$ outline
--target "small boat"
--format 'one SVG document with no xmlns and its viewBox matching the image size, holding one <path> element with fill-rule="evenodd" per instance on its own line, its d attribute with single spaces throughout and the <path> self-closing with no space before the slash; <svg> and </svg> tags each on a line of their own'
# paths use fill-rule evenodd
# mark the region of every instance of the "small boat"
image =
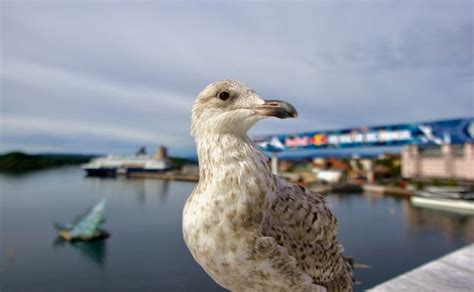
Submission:
<svg viewBox="0 0 474 292">
<path fill-rule="evenodd" d="M 323 181 L 329 183 L 336 183 L 340 182 L 343 176 L 343 171 L 339 170 L 327 170 L 313 169 L 313 171 L 318 179 L 318 180 Z"/>
<path fill-rule="evenodd" d="M 105 207 L 106 201 L 107 200 L 103 199 L 93 207 L 77 218 L 71 224 L 65 225 L 58 224 L 54 224 L 54 227 L 58 230 L 58 234 L 61 239 L 68 241 L 74 241 L 79 240 L 84 241 L 88 241 L 107 238 L 110 234 L 108 232 L 102 229 L 102 226 L 105 222 Z"/>
<path fill-rule="evenodd" d="M 410 198 L 411 202 L 414 206 L 438 209 L 448 210 L 471 214 L 474 214 L 474 192 L 471 192 L 469 189 L 460 187 L 428 187 L 423 190 L 418 191 Z"/>
</svg>

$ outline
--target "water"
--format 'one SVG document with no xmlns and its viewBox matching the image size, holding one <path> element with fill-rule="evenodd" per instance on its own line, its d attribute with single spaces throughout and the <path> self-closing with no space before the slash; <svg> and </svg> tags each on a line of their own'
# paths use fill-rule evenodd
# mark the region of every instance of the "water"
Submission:
<svg viewBox="0 0 474 292">
<path fill-rule="evenodd" d="M 194 187 L 194 183 L 161 181 L 149 179 L 113 179 L 85 178 L 78 168 L 63 168 L 18 176 L 0 176 L 0 291 L 7 291 L 159 291 L 223 291 L 203 271 L 194 261 L 183 243 L 181 232 L 181 212 L 185 199 Z M 446 213 L 412 208 L 407 200 L 380 196 L 360 195 L 334 195 L 327 196 L 340 223 L 340 240 L 344 243 L 346 254 L 353 255 L 359 262 L 373 266 L 368 270 L 357 270 L 356 277 L 363 283 L 354 290 L 363 290 L 463 246 L 474 240 L 474 217 L 457 216 Z M 108 199 L 106 228 L 113 235 L 105 242 L 68 244 L 57 242 L 53 222 L 66 222 L 98 201 L 102 196 Z"/>
</svg>

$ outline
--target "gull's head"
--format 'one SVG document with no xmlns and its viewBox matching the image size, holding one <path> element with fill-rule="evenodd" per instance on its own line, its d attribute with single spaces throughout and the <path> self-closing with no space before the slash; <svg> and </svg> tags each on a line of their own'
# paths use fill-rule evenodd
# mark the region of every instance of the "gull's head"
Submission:
<svg viewBox="0 0 474 292">
<path fill-rule="evenodd" d="M 193 105 L 192 112 L 192 116 L 191 135 L 195 137 L 221 133 L 246 134 L 248 130 L 260 120 L 267 117 L 275 117 L 283 119 L 297 117 L 297 112 L 295 108 L 287 102 L 278 100 L 264 100 L 251 89 L 241 82 L 233 80 L 225 80 L 212 83 L 205 88 L 198 96 Z"/>
</svg>

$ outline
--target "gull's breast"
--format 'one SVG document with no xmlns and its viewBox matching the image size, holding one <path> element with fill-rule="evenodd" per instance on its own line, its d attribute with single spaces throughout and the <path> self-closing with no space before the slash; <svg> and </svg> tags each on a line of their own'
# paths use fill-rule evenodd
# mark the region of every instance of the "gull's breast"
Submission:
<svg viewBox="0 0 474 292">
<path fill-rule="evenodd" d="M 240 282 L 248 276 L 246 266 L 250 264 L 248 260 L 251 254 L 252 248 L 255 241 L 256 234 L 243 229 L 238 226 L 237 210 L 232 207 L 223 208 L 223 202 L 218 199 L 205 199 L 201 197 L 199 200 L 189 200 L 186 205 L 183 214 L 183 232 L 185 241 L 194 258 L 211 277 L 222 286 L 230 290 L 236 282 Z"/>
</svg>

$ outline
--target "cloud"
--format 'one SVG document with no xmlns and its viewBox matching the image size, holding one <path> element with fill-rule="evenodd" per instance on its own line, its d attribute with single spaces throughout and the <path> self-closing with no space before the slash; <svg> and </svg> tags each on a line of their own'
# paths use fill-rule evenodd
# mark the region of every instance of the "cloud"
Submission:
<svg viewBox="0 0 474 292">
<path fill-rule="evenodd" d="M 124 145 L 135 145 L 136 148 L 141 145 L 154 146 L 162 144 L 165 141 L 172 144 L 177 145 L 186 141 L 187 137 L 137 129 L 128 127 L 105 125 L 83 120 L 76 121 L 72 120 L 58 120 L 44 117 L 19 116 L 15 115 L 6 114 L 2 116 L 0 127 L 0 132 L 2 139 L 7 138 L 7 145 L 17 147 L 21 145 L 17 142 L 26 141 L 32 139 L 49 141 L 49 145 L 29 145 L 25 143 L 22 148 L 32 152 L 36 149 L 55 149 L 60 152 L 67 152 L 67 149 L 61 148 L 61 146 L 74 147 L 73 152 L 108 152 L 108 148 L 101 148 L 111 143 L 119 148 Z M 94 143 L 100 148 L 94 148 L 89 144 Z M 77 137 L 81 137 L 82 143 L 77 143 Z"/>
<path fill-rule="evenodd" d="M 42 117 L 18 116 L 6 114 L 2 116 L 1 126 L 3 135 L 12 135 L 25 136 L 33 134 L 45 134 L 53 136 L 58 135 L 58 136 L 67 137 L 87 136 L 97 138 L 112 140 L 137 142 L 140 143 L 159 143 L 159 141 L 167 140 L 173 143 L 180 142 L 179 138 L 173 135 L 162 135 L 155 132 L 141 131 L 134 128 L 128 128 L 124 127 L 99 124 L 87 121 L 72 121 L 58 120 Z"/>
<path fill-rule="evenodd" d="M 193 99 L 206 84 L 219 79 L 240 79 L 255 89 L 262 97 L 285 99 L 293 103 L 301 113 L 298 120 L 268 120 L 260 123 L 251 133 L 260 134 L 303 131 L 467 116 L 473 113 L 473 27 L 472 1 L 429 2 L 430 13 L 426 13 L 427 2 L 320 2 L 289 3 L 201 3 L 197 4 L 164 2 L 116 3 L 2 2 L 1 33 L 1 79 L 2 151 L 19 148 L 24 150 L 47 149 L 63 145 L 64 151 L 132 151 L 140 144 L 166 144 L 177 153 L 191 153 L 194 146 L 189 134 L 190 110 Z"/>
</svg>

